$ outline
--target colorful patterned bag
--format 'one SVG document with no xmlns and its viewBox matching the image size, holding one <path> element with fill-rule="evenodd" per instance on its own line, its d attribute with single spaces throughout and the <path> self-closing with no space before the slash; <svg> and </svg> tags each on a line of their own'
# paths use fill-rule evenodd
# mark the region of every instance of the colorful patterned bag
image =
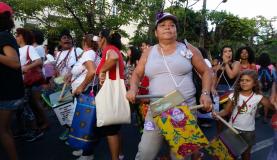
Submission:
<svg viewBox="0 0 277 160">
<path fill-rule="evenodd" d="M 196 151 L 205 146 L 209 143 L 207 139 L 199 127 L 198 128 L 197 122 L 194 117 L 191 113 L 188 106 L 178 106 L 176 107 L 170 108 L 170 109 L 166 111 L 155 117 L 154 116 L 154 120 L 161 131 L 161 133 L 169 143 L 171 149 L 177 158 L 181 158 L 189 156 L 191 154 Z"/>
<path fill-rule="evenodd" d="M 74 115 L 69 135 L 68 142 L 73 148 L 86 150 L 90 148 L 95 140 L 95 133 L 94 135 L 96 124 L 96 109 L 94 96 L 85 94 L 81 94 L 77 99 L 77 104 Z"/>
</svg>

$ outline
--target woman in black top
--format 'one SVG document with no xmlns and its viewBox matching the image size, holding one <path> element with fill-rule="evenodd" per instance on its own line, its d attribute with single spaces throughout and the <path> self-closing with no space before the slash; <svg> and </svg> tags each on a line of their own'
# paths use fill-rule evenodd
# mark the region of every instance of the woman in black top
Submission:
<svg viewBox="0 0 277 160">
<path fill-rule="evenodd" d="M 16 160 L 17 158 L 16 149 L 11 131 L 11 121 L 13 112 L 22 104 L 22 98 L 24 95 L 24 90 L 22 77 L 21 68 L 19 57 L 18 47 L 14 38 L 10 32 L 13 27 L 14 27 L 14 23 L 12 17 L 13 12 L 10 6 L 0 1 L 0 63 L 0 141 L 3 147 L 6 151 L 10 160 Z"/>
<path fill-rule="evenodd" d="M 229 46 L 224 46 L 221 51 L 221 60 L 222 58 L 221 66 L 217 72 L 216 87 L 219 94 L 219 96 L 233 89 L 233 86 L 236 80 L 236 78 L 239 74 L 240 70 L 240 65 L 239 61 L 234 61 L 233 58 L 233 52 L 231 47 Z"/>
<path fill-rule="evenodd" d="M 231 47 L 229 46 L 225 46 L 223 47 L 222 47 L 220 55 L 221 55 L 221 59 L 222 61 L 218 70 L 217 69 L 217 74 L 216 79 L 214 83 L 216 85 L 215 87 L 221 100 L 225 99 L 228 97 L 229 93 L 233 91 L 234 82 L 235 84 L 236 82 L 236 77 L 239 75 L 240 71 L 240 62 L 238 61 L 234 61 L 233 58 L 233 51 Z M 222 127 L 223 127 L 222 123 L 217 122 L 217 133 L 219 133 L 222 131 Z M 224 108 L 224 104 L 220 104 L 220 110 Z"/>
</svg>

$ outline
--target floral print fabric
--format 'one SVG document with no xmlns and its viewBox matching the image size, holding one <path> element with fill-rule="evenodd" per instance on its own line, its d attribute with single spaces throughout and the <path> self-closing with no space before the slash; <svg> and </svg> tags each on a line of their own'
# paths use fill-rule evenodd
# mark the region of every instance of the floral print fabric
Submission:
<svg viewBox="0 0 277 160">
<path fill-rule="evenodd" d="M 194 152 L 205 146 L 209 143 L 207 139 L 199 127 L 198 128 L 197 122 L 187 106 L 179 106 L 172 108 L 158 116 L 154 117 L 154 120 L 161 131 L 161 133 L 169 143 L 170 146 L 173 153 L 175 153 L 177 158 L 182 158 L 188 156 Z"/>
<path fill-rule="evenodd" d="M 217 160 L 235 160 L 235 159 L 229 151 L 227 147 L 225 145 L 221 140 L 220 138 L 216 138 L 211 141 L 209 146 L 204 148 L 206 149 L 205 150 Z"/>
</svg>

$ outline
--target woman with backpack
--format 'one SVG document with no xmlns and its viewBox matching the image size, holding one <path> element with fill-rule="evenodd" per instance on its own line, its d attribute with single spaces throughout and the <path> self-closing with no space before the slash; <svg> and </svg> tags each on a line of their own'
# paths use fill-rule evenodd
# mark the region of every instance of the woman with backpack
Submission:
<svg viewBox="0 0 277 160">
<path fill-rule="evenodd" d="M 258 61 L 258 62 L 260 66 L 258 70 L 258 79 L 260 83 L 261 87 L 261 90 L 264 96 L 269 97 L 270 95 L 272 85 L 274 80 L 276 76 L 273 71 L 273 65 L 271 65 L 271 60 L 268 54 L 267 53 L 263 53 L 259 56 Z M 264 108 L 264 115 L 263 122 L 266 123 L 268 122 L 268 118 L 267 120 L 268 114 L 268 110 L 265 106 Z"/>
</svg>

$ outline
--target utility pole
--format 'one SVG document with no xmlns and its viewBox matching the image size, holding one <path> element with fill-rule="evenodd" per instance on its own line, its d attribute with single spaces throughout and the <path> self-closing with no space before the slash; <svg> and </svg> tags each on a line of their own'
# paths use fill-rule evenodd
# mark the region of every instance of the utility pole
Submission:
<svg viewBox="0 0 277 160">
<path fill-rule="evenodd" d="M 200 29 L 200 34 L 199 43 L 199 47 L 203 47 L 204 48 L 205 32 L 206 16 L 206 4 L 207 0 L 203 0 L 202 15 L 201 14 L 202 18 Z M 226 0 L 222 0 L 214 10 L 216 10 L 219 6 L 220 4 L 225 3 L 228 1 Z"/>
<path fill-rule="evenodd" d="M 202 15 L 201 14 L 202 18 L 200 29 L 200 36 L 199 43 L 199 47 L 204 47 L 205 32 L 204 34 L 205 30 L 206 18 L 206 0 L 203 0 Z"/>
</svg>

